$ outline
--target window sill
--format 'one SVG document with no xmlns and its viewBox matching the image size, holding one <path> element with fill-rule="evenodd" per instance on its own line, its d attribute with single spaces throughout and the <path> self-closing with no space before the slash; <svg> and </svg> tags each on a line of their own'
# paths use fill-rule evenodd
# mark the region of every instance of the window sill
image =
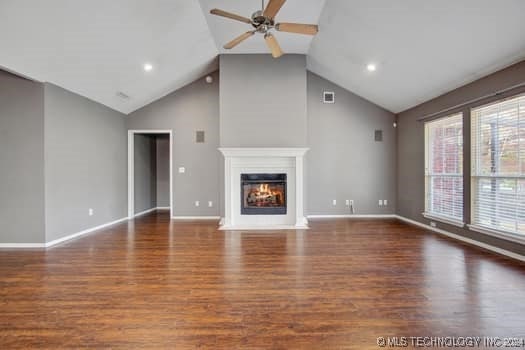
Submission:
<svg viewBox="0 0 525 350">
<path fill-rule="evenodd" d="M 465 223 L 459 220 L 455 220 L 450 218 L 443 217 L 428 213 L 425 212 L 421 214 L 426 218 L 428 219 L 451 225 L 462 228 L 465 226 Z"/>
<path fill-rule="evenodd" d="M 470 230 L 498 238 L 510 241 L 521 244 L 525 244 L 525 237 L 521 237 L 515 234 L 502 231 L 482 226 L 476 225 L 467 225 Z"/>
</svg>

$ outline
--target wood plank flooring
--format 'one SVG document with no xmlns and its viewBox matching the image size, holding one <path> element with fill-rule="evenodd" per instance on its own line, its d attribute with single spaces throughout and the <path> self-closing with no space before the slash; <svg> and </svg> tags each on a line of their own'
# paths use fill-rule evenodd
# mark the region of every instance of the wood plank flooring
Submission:
<svg viewBox="0 0 525 350">
<path fill-rule="evenodd" d="M 457 242 L 395 220 L 314 220 L 309 231 L 241 232 L 218 232 L 216 222 L 170 222 L 167 213 L 154 213 L 46 250 L 0 250 L 0 349 L 59 348 L 142 349 L 378 349 L 376 337 L 401 336 L 525 336 L 525 264 Z"/>
</svg>

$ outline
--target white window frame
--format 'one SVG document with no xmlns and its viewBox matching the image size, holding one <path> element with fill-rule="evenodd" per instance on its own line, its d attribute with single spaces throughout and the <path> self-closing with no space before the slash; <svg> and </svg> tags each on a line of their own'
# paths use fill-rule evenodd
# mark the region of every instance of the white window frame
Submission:
<svg viewBox="0 0 525 350">
<path fill-rule="evenodd" d="M 429 193 L 431 179 L 439 177 L 446 178 L 460 178 L 463 183 L 463 172 L 451 174 L 431 174 L 429 170 L 431 168 L 430 163 L 433 159 L 429 143 L 429 126 L 432 122 L 441 121 L 446 119 L 461 116 L 463 132 L 464 134 L 463 121 L 463 112 L 457 112 L 425 123 L 424 130 L 425 128 L 425 141 L 424 139 L 425 147 L 425 195 L 424 202 L 425 210 L 422 214 L 425 218 L 441 222 L 463 228 L 465 225 L 463 211 L 461 218 L 454 217 L 432 212 L 428 206 L 430 200 L 429 197 L 433 194 Z M 464 183 L 463 185 L 463 190 L 462 195 L 463 205 L 464 207 Z M 464 148 L 463 151 L 463 157 L 464 155 Z M 463 139 L 462 141 L 461 140 L 463 146 Z"/>
<path fill-rule="evenodd" d="M 484 105 L 473 107 L 471 110 L 471 133 L 470 137 L 471 141 L 471 179 L 470 183 L 471 189 L 471 197 L 470 201 L 471 209 L 471 223 L 467 225 L 470 230 L 522 244 L 525 244 L 525 235 L 510 231 L 498 229 L 491 226 L 486 226 L 476 221 L 476 201 L 478 197 L 478 181 L 485 178 L 498 179 L 525 179 L 525 175 L 501 175 L 483 174 L 480 170 L 478 156 L 478 151 L 480 147 L 478 144 L 479 140 L 479 135 L 475 134 L 479 129 L 477 125 L 475 125 L 476 121 L 474 113 L 475 110 L 481 108 L 502 103 L 509 100 L 523 98 L 525 94 L 521 93 L 513 96 L 491 102 Z M 518 112 L 518 124 L 521 116 Z"/>
</svg>

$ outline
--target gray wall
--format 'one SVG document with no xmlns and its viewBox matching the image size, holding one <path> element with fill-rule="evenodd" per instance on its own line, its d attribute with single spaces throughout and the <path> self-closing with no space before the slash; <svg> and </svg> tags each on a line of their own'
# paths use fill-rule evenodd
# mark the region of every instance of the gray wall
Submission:
<svg viewBox="0 0 525 350">
<path fill-rule="evenodd" d="M 157 199 L 156 207 L 170 207 L 169 184 L 169 135 L 156 135 L 156 176 L 157 174 L 156 183 L 156 201 Z"/>
<path fill-rule="evenodd" d="M 44 120 L 44 90 L 42 84 L 20 78 L 0 70 L 0 239 L 0 243 L 43 243 L 45 239 L 44 228 Z"/>
<path fill-rule="evenodd" d="M 421 214 L 424 210 L 424 123 L 417 120 L 418 118 L 453 107 L 465 102 L 482 97 L 499 90 L 508 88 L 516 85 L 525 82 L 525 61 L 522 62 L 457 89 L 446 94 L 403 112 L 398 115 L 397 142 L 397 186 L 398 196 L 397 211 L 399 215 L 422 223 L 429 224 L 429 220 L 425 219 Z M 525 255 L 525 247 L 521 245 L 471 231 L 444 224 L 438 222 L 438 227 L 457 234 Z M 464 176 L 466 184 L 470 184 L 470 144 L 468 128 L 470 124 L 469 113 L 469 106 L 455 111 L 463 110 L 464 114 L 465 141 L 464 146 Z M 468 185 L 465 188 L 465 217 L 467 221 L 470 216 L 470 189 Z"/>
<path fill-rule="evenodd" d="M 127 216 L 127 141 L 124 115 L 85 98 L 50 84 L 45 84 L 45 173 L 46 241 L 54 240 L 80 231 L 123 218 Z M 88 216 L 88 208 L 94 208 L 94 216 Z"/>
<path fill-rule="evenodd" d="M 302 55 L 287 55 L 275 60 L 270 54 L 258 55 L 221 55 L 220 60 L 220 142 L 222 147 L 306 147 L 307 128 L 306 105 L 306 57 Z"/>
<path fill-rule="evenodd" d="M 396 169 L 395 158 L 396 133 L 393 127 L 395 115 L 356 95 L 314 74 L 308 72 L 308 145 L 310 149 L 307 155 L 307 211 L 309 215 L 330 215 L 349 214 L 349 209 L 345 204 L 346 199 L 354 200 L 355 214 L 392 214 L 396 212 Z M 335 91 L 335 104 L 323 104 L 322 99 L 322 91 Z M 383 141 L 377 143 L 374 139 L 374 130 L 383 130 Z M 378 199 L 388 200 L 388 205 L 379 207 Z M 337 199 L 337 206 L 332 205 L 332 199 Z"/>
<path fill-rule="evenodd" d="M 136 214 L 157 207 L 157 167 L 156 144 L 156 137 L 152 135 L 134 134 L 134 213 Z"/>
<path fill-rule="evenodd" d="M 221 183 L 220 178 L 220 154 L 217 149 L 219 145 L 219 73 L 212 73 L 214 80 L 212 84 L 207 84 L 203 78 L 129 115 L 126 120 L 128 129 L 167 129 L 173 131 L 173 148 L 172 152 L 173 168 L 173 196 L 174 204 L 173 211 L 175 216 L 219 216 L 219 193 L 218 189 Z M 206 132 L 206 143 L 195 143 L 195 133 L 198 129 Z M 182 174 L 177 171 L 179 167 L 186 167 L 186 172 Z M 194 203 L 197 199 L 201 203 L 200 207 L 195 207 Z M 213 207 L 206 206 L 208 201 L 213 201 Z"/>
</svg>

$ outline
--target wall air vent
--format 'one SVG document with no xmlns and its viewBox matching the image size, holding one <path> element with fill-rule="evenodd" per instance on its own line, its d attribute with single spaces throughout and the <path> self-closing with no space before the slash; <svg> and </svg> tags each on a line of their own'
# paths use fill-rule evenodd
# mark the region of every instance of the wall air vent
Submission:
<svg viewBox="0 0 525 350">
<path fill-rule="evenodd" d="M 333 92 L 328 91 L 324 91 L 323 94 L 323 103 L 328 103 L 332 104 L 335 103 L 335 93 Z"/>
<path fill-rule="evenodd" d="M 374 138 L 376 142 L 382 142 L 383 140 L 383 131 L 381 130 L 375 130 L 374 134 Z"/>
<path fill-rule="evenodd" d="M 120 98 L 125 100 L 129 100 L 130 98 L 130 96 L 120 91 L 116 93 L 116 96 Z"/>
<path fill-rule="evenodd" d="M 205 141 L 205 132 L 203 131 L 196 131 L 196 143 L 204 143 Z"/>
</svg>

